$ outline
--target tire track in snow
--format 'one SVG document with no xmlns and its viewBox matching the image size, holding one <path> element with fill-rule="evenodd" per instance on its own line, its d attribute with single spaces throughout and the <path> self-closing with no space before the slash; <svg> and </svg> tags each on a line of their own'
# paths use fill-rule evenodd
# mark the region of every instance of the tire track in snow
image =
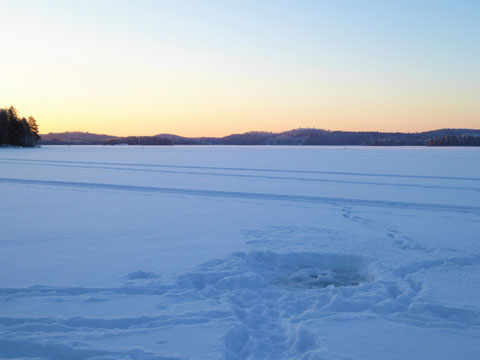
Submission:
<svg viewBox="0 0 480 360">
<path fill-rule="evenodd" d="M 172 314 L 168 314 L 152 316 L 143 315 L 135 317 L 101 318 L 96 317 L 94 318 L 78 316 L 62 318 L 52 317 L 0 317 L 0 327 L 8 328 L 11 331 L 34 332 L 71 332 L 81 328 L 83 331 L 112 330 L 137 330 L 158 328 L 177 325 L 188 325 L 203 324 L 218 320 L 222 318 L 230 320 L 233 319 L 232 314 L 228 311 L 218 311 L 212 317 L 212 311 L 186 312 L 178 315 Z"/>
<path fill-rule="evenodd" d="M 412 184 L 398 183 L 392 183 L 365 181 L 340 180 L 332 179 L 307 178 L 301 177 L 277 176 L 242 174 L 234 174 L 213 172 L 191 171 L 165 170 L 121 167 L 84 165 L 74 165 L 51 163 L 38 163 L 34 162 L 30 163 L 26 162 L 21 163 L 12 161 L 6 161 L 0 160 L 0 163 L 16 165 L 25 165 L 58 167 L 62 167 L 84 169 L 91 169 L 112 170 L 149 173 L 172 174 L 198 175 L 209 176 L 228 177 L 254 179 L 281 180 L 288 180 L 306 182 L 311 182 L 358 185 L 377 186 L 403 187 L 410 188 L 435 189 L 450 190 L 473 191 L 480 191 L 480 188 L 474 187 L 445 186 L 441 185 Z"/>
<path fill-rule="evenodd" d="M 126 286 L 122 287 L 102 288 L 69 287 L 40 286 L 35 286 L 24 288 L 0 288 L 0 296 L 28 297 L 33 296 L 37 297 L 42 296 L 79 296 L 96 294 L 95 295 L 145 295 L 162 295 L 171 290 L 172 286 L 160 285 L 156 284 L 151 286 L 131 286 L 133 287 Z"/>
<path fill-rule="evenodd" d="M 12 178 L 0 178 L 0 183 L 5 183 L 25 185 L 71 188 L 78 188 L 100 190 L 120 191 L 164 194 L 209 197 L 218 197 L 259 200 L 303 202 L 312 203 L 345 204 L 381 207 L 408 208 L 436 210 L 454 211 L 463 212 L 480 212 L 480 207 L 463 205 L 405 202 L 382 200 L 355 199 L 347 198 L 295 195 L 267 193 L 237 192 L 231 191 L 209 190 L 181 188 L 168 188 L 148 186 L 126 185 L 100 183 L 80 182 L 73 182 L 49 180 L 39 180 Z"/>
<path fill-rule="evenodd" d="M 68 344 L 48 342 L 44 342 L 40 341 L 34 337 L 18 339 L 0 339 L 0 357 L 3 359 L 27 359 L 31 358 L 35 360 L 47 359 L 52 360 L 62 360 L 66 359 L 73 360 L 100 359 L 110 360 L 111 359 L 160 360 L 185 360 L 177 357 L 167 357 L 145 351 L 137 347 L 129 350 L 111 350 L 85 347 L 83 343 L 80 347 L 78 343 Z"/>
<path fill-rule="evenodd" d="M 290 173 L 313 174 L 339 175 L 352 176 L 386 177 L 395 178 L 429 179 L 450 180 L 480 181 L 480 178 L 474 177 L 443 176 L 423 175 L 391 174 L 372 173 L 327 171 L 309 170 L 276 169 L 247 168 L 200 166 L 173 165 L 155 164 L 146 164 L 126 163 L 104 162 L 80 161 L 54 160 L 19 159 L 13 158 L 0 158 L 0 160 L 31 162 L 58 163 L 71 164 L 111 165 L 114 166 L 123 165 L 127 166 L 144 167 L 174 168 L 189 169 L 221 170 L 234 171 L 268 172 L 279 173 Z"/>
</svg>

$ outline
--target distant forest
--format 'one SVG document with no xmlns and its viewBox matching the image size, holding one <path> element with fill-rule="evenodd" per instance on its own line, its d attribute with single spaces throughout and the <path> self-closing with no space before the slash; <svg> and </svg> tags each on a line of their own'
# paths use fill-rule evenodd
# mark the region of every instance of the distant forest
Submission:
<svg viewBox="0 0 480 360">
<path fill-rule="evenodd" d="M 264 132 L 249 132 L 242 134 L 235 134 L 223 137 L 201 137 L 191 138 L 168 134 L 161 134 L 153 136 L 135 137 L 118 137 L 109 135 L 80 132 L 50 133 L 41 136 L 41 144 L 50 145 L 116 145 L 120 144 L 137 145 L 336 145 L 383 146 L 480 146 L 480 130 L 470 129 L 445 129 L 416 133 L 353 132 L 341 131 L 333 131 L 317 129 L 297 129 L 280 133 Z"/>
<path fill-rule="evenodd" d="M 24 117 L 20 118 L 16 109 L 12 106 L 8 108 L 0 108 L 0 146 L 5 146 L 9 145 L 13 146 L 30 147 L 36 146 L 41 137 L 38 134 L 38 126 L 35 119 L 31 116 L 27 118 Z"/>
<path fill-rule="evenodd" d="M 16 109 L 12 106 L 8 108 L 0 108 L 0 146 L 13 146 L 32 147 L 38 144 L 49 145 L 202 145 L 328 145 L 391 146 L 480 146 L 480 129 L 442 129 L 417 133 L 363 132 L 333 131 L 318 129 L 297 129 L 279 133 L 267 132 L 250 132 L 222 137 L 196 137 L 192 138 L 169 134 L 161 134 L 153 136 L 136 136 L 122 137 L 84 132 L 49 133 L 39 136 L 36 120 L 31 116 L 27 118 L 20 117 Z"/>
</svg>

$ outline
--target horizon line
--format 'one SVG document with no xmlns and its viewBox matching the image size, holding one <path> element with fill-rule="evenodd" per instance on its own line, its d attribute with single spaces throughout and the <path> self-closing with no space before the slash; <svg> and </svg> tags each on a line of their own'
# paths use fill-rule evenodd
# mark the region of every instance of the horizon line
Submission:
<svg viewBox="0 0 480 360">
<path fill-rule="evenodd" d="M 330 132 L 341 132 L 364 133 L 374 133 L 395 134 L 393 133 L 402 134 L 416 134 L 444 130 L 469 130 L 480 131 L 480 128 L 450 127 L 445 127 L 419 131 L 391 131 L 369 130 L 334 130 L 322 128 L 308 127 L 300 127 L 282 131 L 255 130 L 251 130 L 243 132 L 231 133 L 220 136 L 205 135 L 199 136 L 189 136 L 179 135 L 175 133 L 165 133 L 161 132 L 153 135 L 115 135 L 107 133 L 100 133 L 78 130 L 72 130 L 43 133 L 38 134 L 41 136 L 43 135 L 56 134 L 75 133 L 79 133 L 117 137 L 154 137 L 163 135 L 176 136 L 187 138 L 221 138 L 236 135 L 242 135 L 252 133 L 280 134 L 297 130 L 316 130 Z"/>
</svg>

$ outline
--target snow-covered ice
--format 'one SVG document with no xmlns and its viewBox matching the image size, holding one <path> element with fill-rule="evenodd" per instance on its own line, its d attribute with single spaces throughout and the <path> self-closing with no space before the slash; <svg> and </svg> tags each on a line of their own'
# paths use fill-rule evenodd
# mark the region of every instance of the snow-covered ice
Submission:
<svg viewBox="0 0 480 360">
<path fill-rule="evenodd" d="M 35 149 L 0 148 L 0 192 L 2 203 L 0 221 L 0 358 L 13 359 L 434 359 L 479 359 L 480 343 L 480 148 L 254 147 L 144 147 L 46 146 Z"/>
</svg>

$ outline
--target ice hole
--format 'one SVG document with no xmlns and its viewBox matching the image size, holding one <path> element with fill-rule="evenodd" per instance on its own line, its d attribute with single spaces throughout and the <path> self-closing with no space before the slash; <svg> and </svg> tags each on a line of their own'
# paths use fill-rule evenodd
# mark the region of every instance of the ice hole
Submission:
<svg viewBox="0 0 480 360">
<path fill-rule="evenodd" d="M 326 269 L 310 268 L 306 268 L 294 272 L 283 277 L 277 278 L 275 282 L 279 285 L 286 285 L 310 288 L 324 288 L 330 286 L 338 287 L 343 286 L 357 286 L 364 282 L 368 282 L 370 278 L 355 271 L 349 271 Z"/>
<path fill-rule="evenodd" d="M 278 285 L 290 286 L 308 288 L 325 288 L 329 286 L 339 287 L 346 286 L 357 286 L 365 282 L 371 282 L 374 278 L 372 268 L 368 260 L 364 256 L 355 255 L 324 253 L 286 253 L 259 252 L 255 253 L 250 253 L 247 259 L 250 264 L 257 268 L 269 278 L 273 284 Z"/>
</svg>

